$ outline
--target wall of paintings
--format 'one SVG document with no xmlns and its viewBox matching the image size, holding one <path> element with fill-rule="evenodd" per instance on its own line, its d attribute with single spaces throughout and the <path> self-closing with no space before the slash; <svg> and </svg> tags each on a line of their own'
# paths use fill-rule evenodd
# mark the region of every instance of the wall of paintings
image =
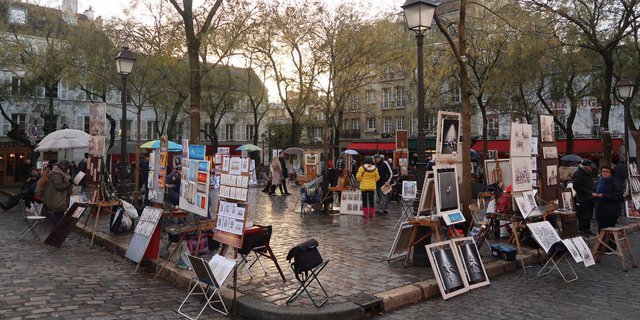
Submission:
<svg viewBox="0 0 640 320">
<path fill-rule="evenodd" d="M 223 156 L 221 160 L 220 190 L 218 208 L 214 238 L 220 242 L 238 248 L 242 247 L 243 235 L 244 228 L 248 214 L 248 204 L 246 203 L 250 176 L 250 158 L 233 157 Z"/>
<path fill-rule="evenodd" d="M 205 145 L 188 145 L 188 159 L 183 156 L 180 194 L 180 198 L 178 207 L 185 210 L 204 217 L 208 217 L 210 177 L 210 170 L 211 163 L 205 159 Z"/>
</svg>

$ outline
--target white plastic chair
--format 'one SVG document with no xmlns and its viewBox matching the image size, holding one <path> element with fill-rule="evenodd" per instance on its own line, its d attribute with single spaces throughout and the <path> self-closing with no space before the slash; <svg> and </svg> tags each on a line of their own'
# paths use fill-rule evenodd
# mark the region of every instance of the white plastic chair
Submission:
<svg viewBox="0 0 640 320">
<path fill-rule="evenodd" d="M 22 208 L 21 212 L 25 221 L 27 225 L 18 235 L 18 240 L 22 240 L 30 231 L 36 239 L 40 242 L 40 238 L 35 229 L 36 225 L 47 217 L 42 216 L 41 213 L 44 204 L 35 201 L 31 201 L 31 206 L 29 209 L 26 205 L 25 201 L 22 198 L 20 201 Z"/>
</svg>

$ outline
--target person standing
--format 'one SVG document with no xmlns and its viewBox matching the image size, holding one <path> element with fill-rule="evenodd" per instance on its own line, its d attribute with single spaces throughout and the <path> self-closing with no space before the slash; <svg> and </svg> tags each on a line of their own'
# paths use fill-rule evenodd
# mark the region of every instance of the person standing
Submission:
<svg viewBox="0 0 640 320">
<path fill-rule="evenodd" d="M 180 201 L 181 176 L 181 171 L 182 169 L 179 165 L 174 167 L 173 172 L 166 176 L 166 185 L 168 193 L 169 202 L 174 206 L 178 206 Z"/>
<path fill-rule="evenodd" d="M 381 179 L 372 157 L 366 157 L 364 163 L 358 170 L 356 177 L 357 181 L 360 182 L 360 186 L 363 209 L 363 218 L 374 217 L 375 210 L 374 199 L 374 191 L 376 191 L 376 183 Z"/>
<path fill-rule="evenodd" d="M 378 197 L 379 201 L 379 205 L 377 210 L 376 210 L 378 214 L 387 214 L 388 195 L 384 193 L 381 189 L 384 185 L 390 185 L 393 174 L 390 166 L 387 161 L 385 161 L 381 155 L 375 154 L 377 155 L 372 156 L 376 166 L 380 177 L 376 184 L 376 193 Z"/>
<path fill-rule="evenodd" d="M 592 164 L 590 160 L 584 159 L 578 167 L 578 168 L 574 173 L 572 178 L 573 188 L 576 193 L 576 204 L 578 224 L 578 230 L 581 235 L 594 235 L 594 233 L 590 231 L 590 225 L 593 214 L 594 206 L 594 199 L 593 195 L 594 191 L 594 183 L 592 177 Z"/>
<path fill-rule="evenodd" d="M 271 164 L 271 187 L 269 193 L 270 197 L 275 195 L 276 186 L 280 185 L 282 181 L 282 170 L 279 159 L 274 159 Z M 282 193 L 282 189 L 280 188 L 281 193 Z"/>
<path fill-rule="evenodd" d="M 290 194 L 287 189 L 286 181 L 288 176 L 288 170 L 286 164 L 285 158 L 284 157 L 285 155 L 283 151 L 280 151 L 279 156 L 279 160 L 282 174 L 281 175 L 281 179 L 280 190 L 281 194 L 287 195 L 291 195 Z"/>
<path fill-rule="evenodd" d="M 621 211 L 621 207 L 623 203 L 623 194 L 624 192 L 622 184 L 614 177 L 612 168 L 608 166 L 601 166 L 601 176 L 596 185 L 595 191 L 592 195 L 595 200 L 595 214 L 598 225 L 598 230 L 609 227 L 615 227 L 616 223 Z"/>
<path fill-rule="evenodd" d="M 54 226 L 58 224 L 63 217 L 65 212 L 69 206 L 69 199 L 72 189 L 71 175 L 69 174 L 71 165 L 67 160 L 61 160 L 55 164 L 48 176 L 48 181 L 45 194 L 43 199 L 46 206 L 47 210 L 51 215 Z"/>
</svg>

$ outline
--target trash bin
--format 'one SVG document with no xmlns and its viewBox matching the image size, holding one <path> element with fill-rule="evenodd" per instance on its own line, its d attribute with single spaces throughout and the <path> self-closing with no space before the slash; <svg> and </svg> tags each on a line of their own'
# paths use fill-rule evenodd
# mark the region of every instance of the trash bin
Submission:
<svg viewBox="0 0 640 320">
<path fill-rule="evenodd" d="M 427 236 L 424 240 L 417 243 L 416 244 L 413 249 L 413 257 L 412 261 L 414 266 L 419 267 L 429 267 L 430 265 L 425 246 L 431 243 L 431 236 Z M 419 226 L 417 231 L 415 239 L 419 239 L 430 233 L 432 229 L 431 227 Z"/>
<path fill-rule="evenodd" d="M 574 211 L 570 213 L 566 213 L 560 214 L 560 218 L 562 226 L 561 231 L 561 235 L 562 239 L 566 239 L 576 237 L 578 233 L 577 232 L 577 215 Z"/>
</svg>

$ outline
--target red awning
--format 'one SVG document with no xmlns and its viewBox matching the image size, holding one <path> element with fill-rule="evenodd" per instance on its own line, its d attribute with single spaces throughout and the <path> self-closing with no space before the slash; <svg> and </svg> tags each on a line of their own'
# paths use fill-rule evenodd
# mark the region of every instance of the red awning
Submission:
<svg viewBox="0 0 640 320">
<path fill-rule="evenodd" d="M 602 154 L 603 150 L 603 145 L 601 139 L 574 139 L 574 154 Z M 509 153 L 510 147 L 510 140 L 490 140 L 488 143 L 488 150 L 498 150 L 499 153 Z M 617 154 L 624 139 L 618 138 L 614 138 L 612 140 L 613 148 L 612 146 L 613 154 Z M 565 154 L 567 147 L 566 140 L 558 140 L 557 142 L 558 154 Z M 482 152 L 483 146 L 482 140 L 478 140 L 472 147 L 475 151 Z"/>
<path fill-rule="evenodd" d="M 350 149 L 358 151 L 392 151 L 396 149 L 396 145 L 395 142 L 353 142 L 347 146 L 347 149 Z"/>
</svg>

